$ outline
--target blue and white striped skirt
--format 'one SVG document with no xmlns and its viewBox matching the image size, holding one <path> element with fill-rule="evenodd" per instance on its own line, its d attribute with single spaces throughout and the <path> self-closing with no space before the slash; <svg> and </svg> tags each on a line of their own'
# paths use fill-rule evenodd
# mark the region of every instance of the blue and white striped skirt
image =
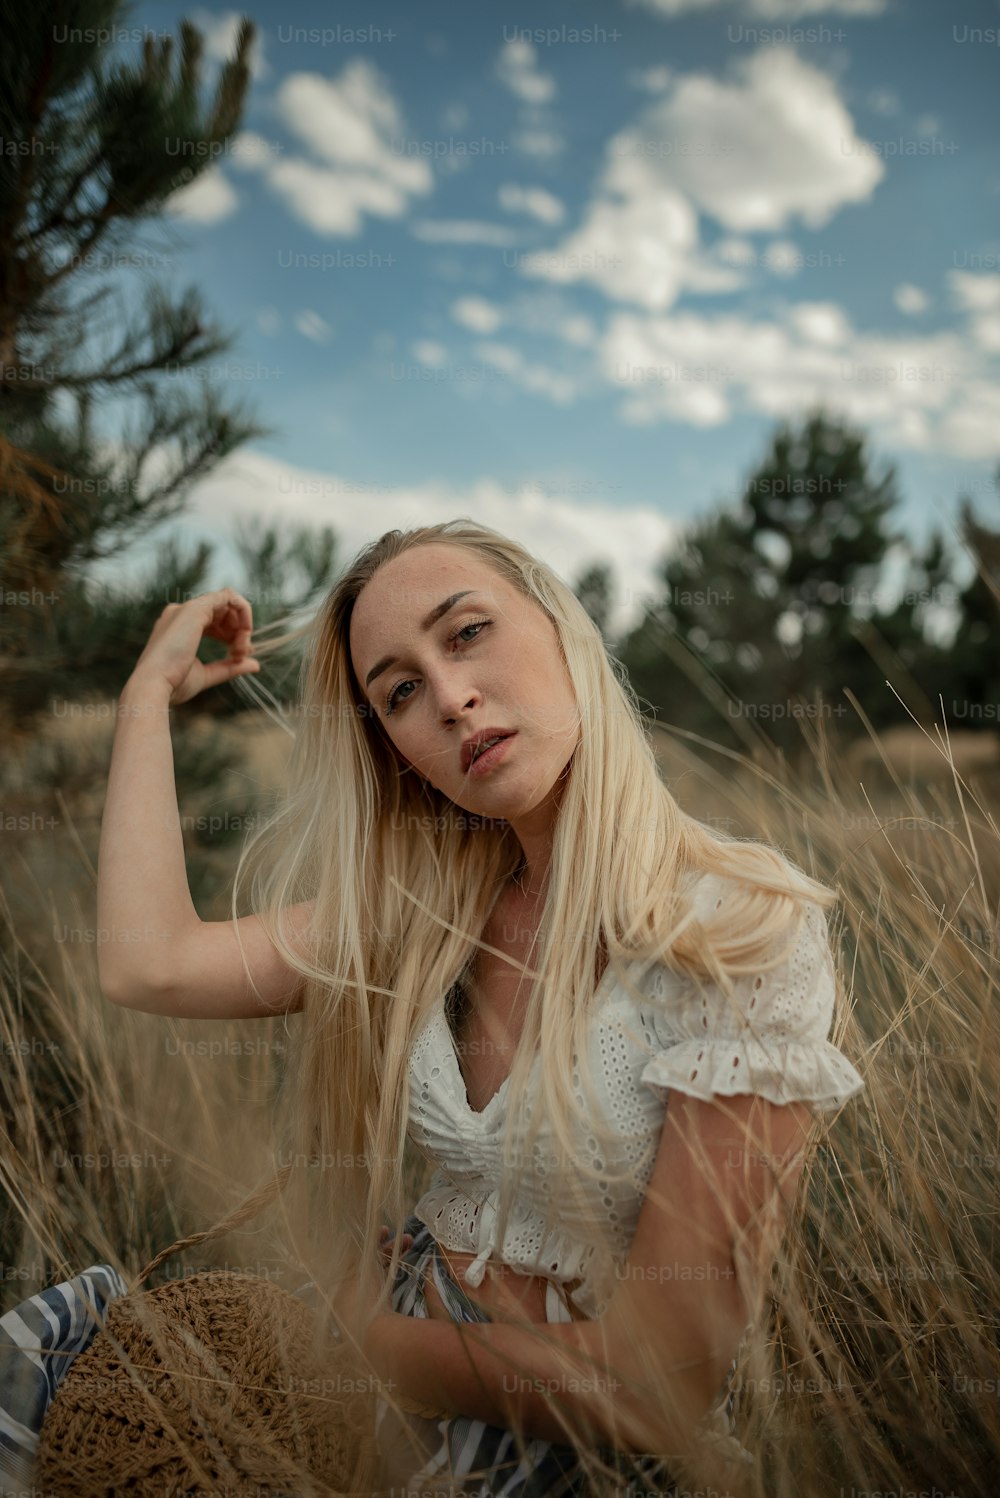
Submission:
<svg viewBox="0 0 1000 1498">
<path fill-rule="evenodd" d="M 109 1264 L 97 1264 L 85 1269 L 71 1279 L 47 1288 L 17 1305 L 0 1318 L 0 1493 L 5 1498 L 18 1498 L 29 1492 L 41 1427 L 46 1412 L 76 1355 L 87 1348 L 104 1322 L 109 1302 L 128 1291 L 121 1274 Z"/>
</svg>

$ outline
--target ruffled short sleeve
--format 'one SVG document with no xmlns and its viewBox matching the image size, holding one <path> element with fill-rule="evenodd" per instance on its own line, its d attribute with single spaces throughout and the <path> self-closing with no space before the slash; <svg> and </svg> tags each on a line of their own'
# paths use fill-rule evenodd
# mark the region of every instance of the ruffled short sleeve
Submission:
<svg viewBox="0 0 1000 1498">
<path fill-rule="evenodd" d="M 864 1088 L 864 1081 L 852 1063 L 828 1039 L 833 1022 L 836 982 L 826 918 L 820 906 L 807 902 L 794 946 L 782 962 L 757 974 L 734 977 L 731 997 L 718 984 L 686 982 L 676 994 L 665 984 L 663 1002 L 654 1008 L 653 1028 L 658 1048 L 641 1072 L 640 1080 L 655 1090 L 678 1090 L 706 1100 L 714 1095 L 757 1094 L 779 1105 L 801 1100 L 822 1111 L 835 1109 Z M 726 882 L 719 876 L 705 876 L 698 896 L 712 895 L 713 904 L 722 899 Z"/>
</svg>

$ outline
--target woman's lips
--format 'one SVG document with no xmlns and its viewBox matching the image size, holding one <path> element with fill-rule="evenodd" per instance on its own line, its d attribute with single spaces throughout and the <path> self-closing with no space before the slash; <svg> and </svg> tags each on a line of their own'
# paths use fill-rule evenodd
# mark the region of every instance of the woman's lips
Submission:
<svg viewBox="0 0 1000 1498">
<path fill-rule="evenodd" d="M 516 734 L 512 733 L 501 739 L 490 748 L 479 754 L 471 763 L 468 772 L 470 776 L 480 776 L 487 773 L 506 756 L 509 747 Z"/>
</svg>

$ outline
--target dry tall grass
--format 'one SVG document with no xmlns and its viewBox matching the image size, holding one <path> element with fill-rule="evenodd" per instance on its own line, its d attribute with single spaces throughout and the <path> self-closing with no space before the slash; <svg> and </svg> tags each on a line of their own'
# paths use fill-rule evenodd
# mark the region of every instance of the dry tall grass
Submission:
<svg viewBox="0 0 1000 1498">
<path fill-rule="evenodd" d="M 942 736 L 919 784 L 900 778 L 888 759 L 859 765 L 817 728 L 800 763 L 735 755 L 681 734 L 657 734 L 664 774 L 684 809 L 736 832 L 773 842 L 843 893 L 834 928 L 847 992 L 840 1026 L 833 1037 L 865 1076 L 867 1091 L 821 1123 L 773 1283 L 768 1315 L 740 1368 L 739 1434 L 755 1465 L 731 1487 L 735 1498 L 864 1498 L 877 1493 L 982 1496 L 1000 1487 L 1000 1289 L 995 1263 L 1000 1072 L 1000 1014 L 996 993 L 1000 842 L 995 817 L 1000 771 L 976 766 L 965 778 Z M 95 808 L 66 809 L 59 828 L 20 832 L 5 882 L 0 1032 L 4 1046 L 2 1178 L 5 1196 L 3 1308 L 99 1259 L 115 1263 L 128 1278 L 172 1238 L 213 1223 L 266 1175 L 273 1159 L 268 1104 L 288 1020 L 179 1022 L 110 1007 L 98 993 L 94 945 L 53 935 L 93 927 Z M 273 1216 L 266 1214 L 204 1249 L 169 1261 L 160 1275 L 235 1266 L 295 1288 Z M 278 778 L 285 758 L 282 741 L 254 735 L 254 776 Z M 111 743 L 99 736 L 80 748 L 98 779 Z"/>
</svg>

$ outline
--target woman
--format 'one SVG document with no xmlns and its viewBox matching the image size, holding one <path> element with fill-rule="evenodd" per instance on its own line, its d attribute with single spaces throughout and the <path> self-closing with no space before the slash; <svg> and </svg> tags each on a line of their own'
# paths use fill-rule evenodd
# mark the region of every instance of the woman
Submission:
<svg viewBox="0 0 1000 1498">
<path fill-rule="evenodd" d="M 379 1491 L 514 1495 L 597 1492 L 598 1474 L 621 1473 L 618 1493 L 668 1492 L 677 1475 L 732 1429 L 728 1385 L 739 1343 L 758 1308 L 813 1111 L 838 1107 L 864 1083 L 828 1038 L 836 986 L 823 912 L 837 897 L 773 848 L 725 837 L 683 813 L 661 780 L 637 701 L 579 601 L 553 571 L 501 534 L 464 519 L 383 536 L 354 559 L 306 629 L 254 643 L 251 604 L 230 589 L 166 608 L 122 695 L 100 845 L 98 926 L 149 930 L 154 913 L 158 940 L 100 947 L 102 988 L 113 1001 L 154 1012 L 228 1017 L 300 1012 L 280 1101 L 288 1212 L 319 1303 L 331 1303 L 382 1379 Z M 260 659 L 303 633 L 307 640 L 287 798 L 243 850 L 233 891 L 233 921 L 203 923 L 193 911 L 176 834 L 166 833 L 174 796 L 167 709 L 210 685 L 256 672 Z M 436 1169 L 415 1203 L 404 1169 L 406 1138 Z M 205 666 L 195 656 L 202 632 L 229 643 L 227 661 Z M 236 919 L 237 893 L 252 866 L 252 915 Z M 388 1277 L 377 1268 L 386 1218 L 394 1227 Z"/>
</svg>

